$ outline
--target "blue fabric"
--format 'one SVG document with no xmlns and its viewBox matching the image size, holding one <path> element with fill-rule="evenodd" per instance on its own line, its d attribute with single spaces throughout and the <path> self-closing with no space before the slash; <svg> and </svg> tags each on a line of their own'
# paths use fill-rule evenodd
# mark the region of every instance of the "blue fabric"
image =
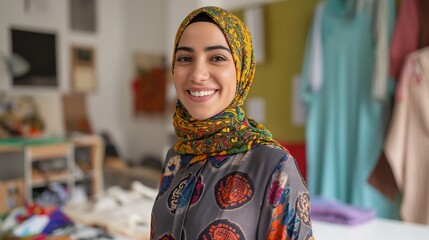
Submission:
<svg viewBox="0 0 429 240">
<path fill-rule="evenodd" d="M 373 26 L 376 15 L 369 11 L 357 11 L 354 3 L 359 1 L 353 1 L 327 0 L 324 6 L 321 27 L 322 40 L 323 70 L 322 85 L 318 92 L 312 92 L 310 85 L 310 66 L 309 56 L 311 52 L 310 40 L 308 41 L 302 77 L 301 94 L 302 99 L 307 103 L 308 110 L 307 114 L 306 136 L 308 167 L 308 183 L 311 196 L 319 195 L 339 200 L 357 206 L 376 209 L 378 217 L 398 218 L 399 202 L 391 202 L 368 184 L 367 180 L 382 151 L 384 127 L 383 118 L 383 102 L 377 100 L 372 97 L 372 88 L 376 43 Z M 391 16 L 394 16 L 394 0 L 389 0 Z M 393 25 L 394 17 L 390 17 L 389 25 Z M 376 4 L 376 0 L 371 1 Z"/>
<path fill-rule="evenodd" d="M 73 223 L 71 221 L 66 215 L 64 215 L 60 209 L 58 209 L 53 212 L 49 214 L 49 220 L 50 218 L 48 225 L 46 226 L 42 232 L 42 233 L 46 234 L 50 234 L 54 231 L 60 228 L 63 228 Z"/>
</svg>

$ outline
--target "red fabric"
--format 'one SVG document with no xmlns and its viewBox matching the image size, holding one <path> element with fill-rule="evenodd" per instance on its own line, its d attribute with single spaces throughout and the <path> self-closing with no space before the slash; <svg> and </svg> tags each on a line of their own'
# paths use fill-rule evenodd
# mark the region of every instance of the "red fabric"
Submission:
<svg viewBox="0 0 429 240">
<path fill-rule="evenodd" d="M 306 171 L 307 167 L 306 160 L 306 148 L 305 143 L 287 143 L 283 141 L 279 141 L 279 143 L 286 147 L 293 157 L 295 158 L 302 175 L 305 180 L 306 178 Z"/>
<path fill-rule="evenodd" d="M 403 66 L 406 56 L 410 53 L 418 49 L 419 39 L 419 19 L 418 0 L 403 0 L 400 6 L 399 12 L 395 26 L 393 37 L 390 50 L 390 73 L 393 78 L 399 80 L 401 70 Z"/>
<path fill-rule="evenodd" d="M 423 48 L 429 46 L 429 0 L 420 0 L 420 4 L 419 8 L 420 12 L 419 11 L 420 23 L 420 27 L 419 31 L 420 33 L 419 44 L 419 48 Z"/>
</svg>

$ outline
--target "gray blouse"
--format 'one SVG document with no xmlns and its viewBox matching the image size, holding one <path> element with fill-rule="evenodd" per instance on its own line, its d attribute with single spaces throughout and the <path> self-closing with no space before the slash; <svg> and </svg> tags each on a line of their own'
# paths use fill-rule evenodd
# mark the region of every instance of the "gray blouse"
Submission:
<svg viewBox="0 0 429 240">
<path fill-rule="evenodd" d="M 205 161 L 191 163 L 192 155 L 179 155 L 172 150 L 168 153 L 162 176 L 160 189 L 152 211 L 151 239 L 174 239 L 178 240 L 211 239 L 234 239 L 238 240 L 247 239 L 313 239 L 311 226 L 309 193 L 293 157 L 283 149 L 276 146 L 265 145 L 254 148 L 246 152 L 227 156 L 212 157 Z"/>
</svg>

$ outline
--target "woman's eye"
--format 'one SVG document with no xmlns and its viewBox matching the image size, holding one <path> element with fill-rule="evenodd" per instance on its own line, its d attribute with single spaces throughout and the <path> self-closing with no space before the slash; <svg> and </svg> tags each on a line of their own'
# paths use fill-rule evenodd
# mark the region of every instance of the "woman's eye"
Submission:
<svg viewBox="0 0 429 240">
<path fill-rule="evenodd" d="M 189 62 L 193 60 L 189 57 L 185 56 L 181 56 L 177 58 L 177 61 L 180 62 Z"/>
<path fill-rule="evenodd" d="M 222 56 L 215 56 L 210 60 L 217 62 L 222 61 L 226 61 L 226 58 Z"/>
</svg>

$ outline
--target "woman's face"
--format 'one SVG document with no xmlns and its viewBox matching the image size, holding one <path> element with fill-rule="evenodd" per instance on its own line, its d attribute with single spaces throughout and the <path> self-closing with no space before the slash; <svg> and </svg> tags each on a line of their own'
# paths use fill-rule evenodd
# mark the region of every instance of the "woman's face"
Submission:
<svg viewBox="0 0 429 240">
<path fill-rule="evenodd" d="M 215 24 L 207 22 L 197 22 L 191 24 L 185 29 L 177 46 L 174 67 L 173 78 L 178 98 L 193 118 L 200 120 L 205 120 L 223 111 L 232 101 L 234 97 L 236 89 L 236 69 L 230 49 L 222 32 Z"/>
</svg>

